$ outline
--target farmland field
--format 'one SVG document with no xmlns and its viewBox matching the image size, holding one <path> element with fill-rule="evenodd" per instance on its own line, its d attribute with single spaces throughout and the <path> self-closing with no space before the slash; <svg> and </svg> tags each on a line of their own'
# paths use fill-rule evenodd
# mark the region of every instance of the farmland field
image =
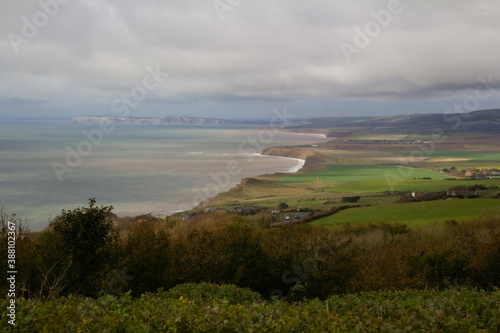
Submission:
<svg viewBox="0 0 500 333">
<path fill-rule="evenodd" d="M 500 152 L 496 151 L 473 151 L 463 150 L 459 151 L 451 150 L 435 150 L 429 157 L 431 163 L 433 159 L 442 159 L 444 158 L 449 159 L 466 160 L 470 162 L 486 163 L 490 163 L 496 165 L 500 165 Z M 417 151 L 395 151 L 395 153 L 402 154 L 414 155 L 418 156 L 423 152 Z"/>
<path fill-rule="evenodd" d="M 429 177 L 435 179 L 444 179 L 450 177 L 430 170 L 415 168 L 408 168 L 390 165 L 336 165 L 327 167 L 325 170 L 304 174 L 295 174 L 290 176 L 279 178 L 278 185 L 289 185 L 293 184 L 315 182 L 320 181 L 334 183 L 374 181 L 386 179 L 387 175 L 400 178 L 418 178 Z"/>
<path fill-rule="evenodd" d="M 280 185 L 286 185 L 290 186 L 303 184 L 308 186 L 312 185 L 324 192 L 349 193 L 359 192 L 360 193 L 371 193 L 389 191 L 420 191 L 443 190 L 451 186 L 458 186 L 446 183 L 442 181 L 450 176 L 426 169 L 402 167 L 390 165 L 334 165 L 320 171 L 303 174 L 297 174 L 280 178 L 277 183 Z"/>
<path fill-rule="evenodd" d="M 472 187 L 476 184 L 480 184 L 489 187 L 500 186 L 500 179 L 476 180 L 466 180 L 462 179 L 450 180 L 430 180 L 397 178 L 395 174 L 388 174 L 394 176 L 394 178 L 390 177 L 386 180 L 382 180 L 346 183 L 324 188 L 322 191 L 336 193 L 352 193 L 356 192 L 361 193 L 369 193 L 389 191 L 412 192 L 428 192 L 443 191 L 453 187 L 461 186 L 468 187 Z"/>
<path fill-rule="evenodd" d="M 500 199 L 455 199 L 453 200 L 444 200 L 424 202 L 408 203 L 362 207 L 349 209 L 341 211 L 333 215 L 315 221 L 310 224 L 315 225 L 335 225 L 363 223 L 367 222 L 378 223 L 382 222 L 387 223 L 391 223 L 396 222 L 406 224 L 413 227 L 418 227 L 435 223 L 439 224 L 448 219 L 454 219 L 458 221 L 464 221 L 473 219 L 483 215 L 494 214 L 500 214 Z"/>
</svg>

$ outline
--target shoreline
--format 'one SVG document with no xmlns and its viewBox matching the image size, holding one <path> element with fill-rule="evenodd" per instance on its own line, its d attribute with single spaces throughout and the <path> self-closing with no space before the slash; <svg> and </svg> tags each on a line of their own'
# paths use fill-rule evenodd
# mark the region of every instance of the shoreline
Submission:
<svg viewBox="0 0 500 333">
<path fill-rule="evenodd" d="M 282 158 L 287 159 L 294 160 L 298 162 L 298 165 L 295 166 L 290 168 L 286 171 L 277 171 L 274 173 L 295 173 L 299 171 L 305 166 L 306 160 L 304 159 L 297 158 L 284 156 L 272 155 L 267 155 L 260 153 L 259 152 L 258 156 L 270 156 L 278 158 Z M 260 176 L 259 174 L 257 177 Z"/>
<path fill-rule="evenodd" d="M 178 214 L 186 213 L 205 206 L 208 203 L 216 198 L 221 194 L 229 191 L 233 188 L 242 184 L 246 179 L 250 178 L 259 177 L 266 174 L 258 174 L 250 177 L 245 177 L 241 178 L 237 181 L 235 181 L 233 186 L 222 190 L 214 195 L 206 198 L 197 203 L 198 204 L 191 208 L 185 209 L 178 209 L 172 212 L 156 212 L 152 211 L 146 212 L 142 212 L 136 215 L 134 214 L 116 214 L 119 218 L 132 217 L 150 213 L 154 216 L 160 218 L 164 218 Z M 268 174 L 286 173 L 289 174 L 293 174 L 298 172 L 303 169 L 306 163 L 306 159 L 279 155 L 269 154 L 265 154 L 266 150 L 271 149 L 281 149 L 287 147 L 269 147 L 258 153 L 253 154 L 254 156 L 263 157 L 273 157 L 283 159 L 293 160 L 297 162 L 296 166 L 291 167 L 286 170 L 276 170 Z M 288 150 L 296 149 L 291 146 Z M 306 133 L 299 133 L 302 134 L 308 134 Z M 327 136 L 322 136 L 325 138 Z"/>
<path fill-rule="evenodd" d="M 259 174 L 249 177 L 244 177 L 235 182 L 233 186 L 227 189 L 222 190 L 214 195 L 201 200 L 198 204 L 191 208 L 187 209 L 178 209 L 172 212 L 156 212 L 152 211 L 146 212 L 142 212 L 136 215 L 134 214 L 116 214 L 119 218 L 132 217 L 150 213 L 154 216 L 160 218 L 164 218 L 178 214 L 186 213 L 196 209 L 204 207 L 208 203 L 216 198 L 221 194 L 229 191 L 233 188 L 242 184 L 247 179 L 262 176 L 266 174 Z M 266 153 L 267 150 L 273 151 L 277 149 L 285 149 L 292 152 L 300 149 L 293 146 L 288 147 L 270 147 L 263 150 L 259 153 L 252 154 L 259 157 L 272 157 L 284 159 L 293 160 L 297 162 L 296 165 L 286 170 L 276 170 L 268 174 L 286 173 L 291 174 L 296 173 L 303 169 L 306 164 L 306 158 L 299 158 L 281 155 Z M 307 135 L 307 133 L 298 133 L 301 134 Z M 327 136 L 320 135 L 324 138 Z M 318 142 L 313 145 L 319 144 Z"/>
<path fill-rule="evenodd" d="M 281 173 L 294 174 L 300 171 L 305 167 L 309 157 L 316 154 L 311 150 L 315 148 L 322 142 L 318 142 L 310 145 L 310 147 L 300 147 L 302 145 L 288 146 L 269 147 L 254 155 L 265 157 L 263 156 L 282 158 L 294 160 L 299 162 L 299 164 L 285 171 L 276 171 L 269 174 L 277 174 Z M 214 195 L 203 200 L 196 206 L 191 209 L 185 210 L 177 213 L 181 213 L 188 212 L 195 209 L 210 206 L 213 201 L 222 193 L 230 191 L 233 187 L 226 190 L 224 190 Z M 237 182 L 235 186 L 240 186 L 246 179 L 267 175 L 265 174 L 260 174 L 255 176 L 241 178 L 239 182 Z M 319 136 L 325 139 L 329 139 L 326 135 L 313 133 L 312 135 Z M 295 134 L 310 135 L 307 133 L 297 133 Z M 170 216 L 176 214 L 174 213 L 166 216 Z"/>
</svg>

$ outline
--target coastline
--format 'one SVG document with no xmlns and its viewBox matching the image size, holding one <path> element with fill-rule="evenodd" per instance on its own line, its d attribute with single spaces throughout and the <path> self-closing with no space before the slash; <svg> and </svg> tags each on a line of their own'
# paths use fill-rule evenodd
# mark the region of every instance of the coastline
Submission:
<svg viewBox="0 0 500 333">
<path fill-rule="evenodd" d="M 266 148 L 259 153 L 255 154 L 257 156 L 268 156 L 280 158 L 284 158 L 297 161 L 297 165 L 288 169 L 287 171 L 282 171 L 278 170 L 271 173 L 270 174 L 274 175 L 283 173 L 292 174 L 300 172 L 306 167 L 316 164 L 313 157 L 317 155 L 313 150 L 323 142 L 317 142 L 317 143 L 305 145 L 285 146 L 272 147 Z M 195 207 L 191 209 L 185 210 L 179 213 L 189 212 L 194 209 L 210 206 L 214 204 L 222 193 L 226 193 L 236 188 L 243 186 L 251 179 L 263 177 L 269 174 L 260 174 L 255 176 L 241 178 L 239 182 L 234 187 L 216 194 L 203 200 Z M 332 140 L 324 134 L 315 134 L 314 135 L 319 136 L 324 139 Z M 297 134 L 308 135 L 308 133 L 295 133 Z"/>
<path fill-rule="evenodd" d="M 298 162 L 296 166 L 290 168 L 286 171 L 275 171 L 278 173 L 282 172 L 285 173 L 295 173 L 300 171 L 305 165 L 306 160 L 304 159 L 297 158 L 284 156 L 270 155 L 266 155 L 261 152 L 259 155 L 260 156 L 272 156 L 278 158 L 283 158 L 297 161 Z"/>
</svg>

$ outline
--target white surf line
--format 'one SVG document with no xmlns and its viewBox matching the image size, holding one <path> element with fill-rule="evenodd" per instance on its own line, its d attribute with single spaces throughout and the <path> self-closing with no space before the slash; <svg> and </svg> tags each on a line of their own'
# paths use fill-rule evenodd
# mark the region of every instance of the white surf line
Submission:
<svg viewBox="0 0 500 333">
<path fill-rule="evenodd" d="M 290 157 L 275 155 L 264 155 L 261 153 L 257 154 L 256 155 L 258 156 L 276 158 L 281 158 L 294 160 L 298 162 L 299 163 L 295 166 L 290 168 L 286 171 L 277 171 L 275 172 L 293 173 L 297 172 L 302 169 L 305 164 L 305 159 L 294 158 Z"/>
</svg>

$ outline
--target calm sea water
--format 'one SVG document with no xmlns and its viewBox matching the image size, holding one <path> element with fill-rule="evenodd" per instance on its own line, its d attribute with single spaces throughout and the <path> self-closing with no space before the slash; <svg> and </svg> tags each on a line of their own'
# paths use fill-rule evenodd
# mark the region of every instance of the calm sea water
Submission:
<svg viewBox="0 0 500 333">
<path fill-rule="evenodd" d="M 40 230 L 47 226 L 49 219 L 59 214 L 62 209 L 71 209 L 87 205 L 88 198 L 96 197 L 98 204 L 113 205 L 117 215 L 135 215 L 146 213 L 162 216 L 194 207 L 202 200 L 233 187 L 243 178 L 267 173 L 296 171 L 302 165 L 301 161 L 277 157 L 259 156 L 260 151 L 266 147 L 325 142 L 325 138 L 315 135 L 270 132 L 262 130 L 242 129 L 184 128 L 160 126 L 117 126 L 111 134 L 106 134 L 98 145 L 90 143 L 81 131 L 98 129 L 97 125 L 70 124 L 66 122 L 0 123 L 0 205 L 18 217 L 27 220 L 32 230 Z M 72 157 L 67 164 L 68 151 L 76 151 L 79 147 L 81 161 Z M 58 178 L 52 165 L 65 166 L 65 171 Z"/>
</svg>

